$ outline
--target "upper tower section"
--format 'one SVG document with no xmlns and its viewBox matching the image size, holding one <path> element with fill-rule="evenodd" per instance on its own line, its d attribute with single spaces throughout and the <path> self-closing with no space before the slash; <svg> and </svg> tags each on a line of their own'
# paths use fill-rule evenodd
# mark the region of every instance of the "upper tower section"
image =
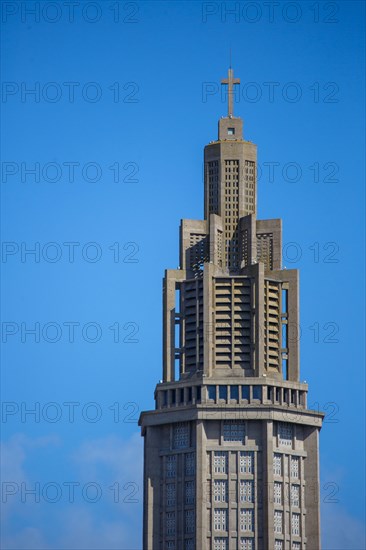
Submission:
<svg viewBox="0 0 366 550">
<path fill-rule="evenodd" d="M 218 139 L 208 144 L 204 150 L 205 220 L 182 220 L 180 230 L 180 254 L 179 269 L 166 271 L 163 290 L 163 383 L 205 376 L 206 380 L 263 378 L 295 382 L 299 380 L 299 351 L 298 338 L 292 333 L 298 326 L 298 275 L 296 270 L 282 269 L 282 225 L 280 219 L 258 220 L 256 216 L 257 204 L 257 150 L 254 144 L 242 138 L 242 120 L 233 116 L 233 100 L 234 86 L 240 82 L 229 68 L 228 78 L 221 83 L 228 86 L 228 116 L 220 119 Z"/>
<path fill-rule="evenodd" d="M 257 150 L 256 145 L 243 139 L 243 120 L 239 117 L 234 117 L 234 86 L 240 83 L 239 79 L 234 78 L 233 68 L 228 70 L 228 78 L 221 81 L 222 85 L 227 85 L 228 109 L 228 115 L 219 119 L 218 130 L 218 140 L 212 142 L 205 147 L 204 152 L 205 220 L 209 220 L 211 214 L 215 214 L 221 218 L 223 234 L 222 266 L 231 271 L 237 271 L 240 265 L 239 244 L 239 219 L 252 213 L 256 215 L 257 207 L 257 183 L 256 179 L 257 165 Z"/>
</svg>

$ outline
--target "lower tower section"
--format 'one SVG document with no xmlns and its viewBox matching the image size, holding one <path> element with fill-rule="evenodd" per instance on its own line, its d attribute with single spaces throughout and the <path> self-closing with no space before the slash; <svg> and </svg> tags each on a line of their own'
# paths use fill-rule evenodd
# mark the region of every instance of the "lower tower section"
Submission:
<svg viewBox="0 0 366 550">
<path fill-rule="evenodd" d="M 145 501 L 144 532 L 144 550 L 299 550 L 312 550 L 320 547 L 318 449 L 318 435 L 323 415 L 306 409 L 307 385 L 293 383 L 259 384 L 257 378 L 241 384 L 223 384 L 222 380 L 208 384 L 159 384 L 156 391 L 156 411 L 143 413 L 140 421 L 145 441 L 144 495 Z"/>
</svg>

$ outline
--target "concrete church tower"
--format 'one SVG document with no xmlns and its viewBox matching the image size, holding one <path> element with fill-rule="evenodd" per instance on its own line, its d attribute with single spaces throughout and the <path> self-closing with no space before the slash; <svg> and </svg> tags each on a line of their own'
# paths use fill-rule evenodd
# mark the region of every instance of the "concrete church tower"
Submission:
<svg viewBox="0 0 366 550">
<path fill-rule="evenodd" d="M 228 116 L 219 119 L 218 138 L 206 146 L 204 152 L 205 188 L 204 220 L 182 220 L 180 231 L 180 269 L 166 271 L 163 286 L 163 379 L 155 389 L 156 409 L 141 413 L 140 422 L 144 439 L 144 506 L 143 549 L 151 550 L 320 550 L 319 491 L 319 454 L 318 439 L 323 417 L 321 413 L 307 409 L 307 385 L 299 380 L 299 294 L 298 271 L 282 269 L 282 224 L 280 219 L 257 220 L 256 146 L 243 138 L 243 120 L 233 115 L 233 86 L 239 83 L 230 67 L 227 79 L 221 82 L 228 86 Z"/>
</svg>

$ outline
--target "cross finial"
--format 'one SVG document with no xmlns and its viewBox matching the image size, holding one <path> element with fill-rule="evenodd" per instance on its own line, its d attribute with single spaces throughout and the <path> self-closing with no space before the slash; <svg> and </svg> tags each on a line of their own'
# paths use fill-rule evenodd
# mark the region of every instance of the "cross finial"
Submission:
<svg viewBox="0 0 366 550">
<path fill-rule="evenodd" d="M 233 101 L 234 85 L 239 84 L 240 84 L 240 79 L 234 78 L 234 72 L 230 65 L 230 67 L 228 70 L 228 78 L 221 81 L 221 84 L 227 84 L 228 86 L 228 116 L 231 117 L 233 116 Z"/>
</svg>

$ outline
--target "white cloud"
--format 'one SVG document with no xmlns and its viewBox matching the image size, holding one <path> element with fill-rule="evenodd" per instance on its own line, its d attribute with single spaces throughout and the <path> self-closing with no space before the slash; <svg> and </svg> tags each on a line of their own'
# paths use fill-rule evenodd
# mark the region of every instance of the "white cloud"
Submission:
<svg viewBox="0 0 366 550">
<path fill-rule="evenodd" d="M 1 548 L 4 550 L 50 550 L 51 548 L 45 541 L 41 532 L 38 528 L 30 527 L 28 528 L 23 528 L 20 532 L 7 535 L 3 533 L 1 541 Z"/>
<path fill-rule="evenodd" d="M 143 451 L 142 438 L 137 432 L 127 441 L 120 437 L 114 435 L 84 442 L 73 454 L 73 459 L 80 469 L 80 473 L 85 480 L 96 479 L 101 467 L 106 467 L 115 480 L 129 480 L 141 483 L 142 479 L 143 465 Z"/>
<path fill-rule="evenodd" d="M 82 442 L 78 448 L 66 455 L 64 461 L 71 465 L 72 470 L 70 479 L 80 482 L 80 486 L 91 481 L 98 483 L 103 487 L 103 498 L 96 504 L 80 499 L 75 503 L 64 502 L 56 509 L 55 504 L 42 501 L 37 505 L 33 501 L 22 503 L 19 496 L 9 499 L 3 510 L 1 547 L 5 550 L 57 550 L 61 549 L 96 550 L 140 550 L 142 545 L 142 461 L 143 457 L 142 438 L 138 433 L 127 440 L 114 435 Z M 40 452 L 42 448 L 60 442 L 53 437 L 32 439 L 23 434 L 18 434 L 2 445 L 3 458 L 2 479 L 16 483 L 27 482 L 32 476 L 27 459 L 32 451 Z M 126 498 L 130 492 L 124 489 L 128 480 L 135 483 L 138 503 L 130 503 Z M 119 501 L 114 503 L 114 492 L 108 490 L 108 485 L 118 481 L 121 493 Z"/>
<path fill-rule="evenodd" d="M 347 507 L 347 503 L 341 504 L 340 500 L 340 489 L 344 484 L 349 472 L 342 466 L 334 462 L 332 457 L 323 456 L 324 465 L 321 478 L 321 496 L 323 500 L 321 510 L 322 550 L 366 550 L 365 531 L 365 525 Z"/>
<path fill-rule="evenodd" d="M 0 452 L 1 460 L 0 467 L 1 489 L 1 537 L 5 536 L 11 519 L 18 518 L 21 522 L 31 512 L 37 514 L 37 509 L 33 507 L 24 505 L 21 501 L 21 484 L 25 484 L 28 488 L 30 485 L 26 464 L 30 451 L 34 451 L 50 446 L 54 446 L 59 444 L 59 439 L 55 436 L 31 438 L 24 434 L 20 433 L 13 435 L 9 440 L 0 443 Z M 29 538 L 30 544 L 34 541 L 34 548 L 45 548 L 41 542 L 41 533 L 36 529 L 31 528 L 27 530 L 27 538 Z M 13 547 L 8 541 L 8 546 L 3 548 L 20 548 L 15 542 Z"/>
<path fill-rule="evenodd" d="M 137 550 L 141 550 L 142 546 L 142 532 L 140 518 L 136 516 L 135 520 L 130 519 L 126 522 L 126 517 L 122 516 L 114 521 L 102 520 L 98 518 L 98 514 L 88 509 L 87 506 L 68 509 L 60 518 L 63 526 L 63 534 L 58 538 L 58 543 L 53 546 L 54 550 L 59 550 L 60 546 L 63 550 Z"/>
<path fill-rule="evenodd" d="M 19 483 L 26 480 L 25 463 L 27 456 L 27 451 L 34 449 L 37 449 L 51 445 L 56 445 L 60 442 L 59 438 L 53 436 L 33 438 L 33 439 L 22 433 L 19 433 L 12 436 L 8 441 L 0 443 L 1 461 L 1 479 L 4 480 Z"/>
</svg>

